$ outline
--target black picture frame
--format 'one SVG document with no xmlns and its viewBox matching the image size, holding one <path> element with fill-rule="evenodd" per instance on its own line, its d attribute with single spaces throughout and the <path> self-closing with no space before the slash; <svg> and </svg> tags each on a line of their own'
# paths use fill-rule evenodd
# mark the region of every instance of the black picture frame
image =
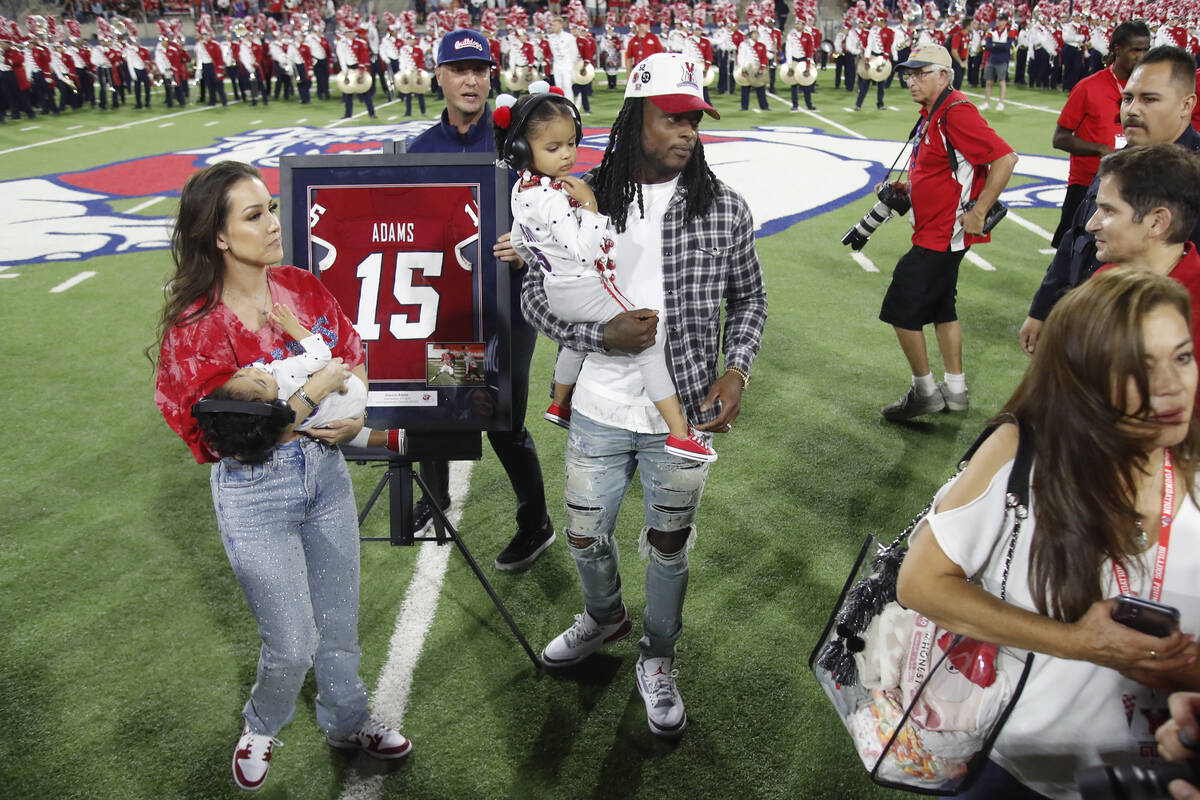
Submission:
<svg viewBox="0 0 1200 800">
<path fill-rule="evenodd" d="M 415 433 L 506 431 L 512 429 L 510 269 L 492 256 L 492 244 L 511 227 L 508 170 L 487 153 L 417 154 L 385 153 L 324 156 L 285 156 L 280 159 L 280 191 L 285 262 L 312 271 L 331 290 L 363 338 L 367 353 L 368 385 L 367 424 L 377 428 L 401 428 Z M 438 268 L 428 242 L 439 219 L 447 242 L 463 230 L 462 199 L 468 191 L 476 204 L 478 236 L 474 243 L 437 247 L 444 254 Z M 451 350 L 454 361 L 449 380 L 430 380 L 430 359 Z M 470 325 L 466 322 L 465 277 L 453 263 L 469 261 Z M 442 324 L 449 303 L 454 305 L 453 330 Z M 338 240 L 331 246 L 315 234 L 337 231 Z M 418 338 L 429 326 L 428 306 L 438 330 L 432 335 Z M 472 372 L 456 360 L 476 362 Z M 417 294 L 434 300 L 408 302 Z M 422 344 L 419 373 L 416 343 Z M 449 215 L 436 216 L 440 209 L 451 209 Z M 361 291 L 375 281 L 376 291 Z"/>
</svg>

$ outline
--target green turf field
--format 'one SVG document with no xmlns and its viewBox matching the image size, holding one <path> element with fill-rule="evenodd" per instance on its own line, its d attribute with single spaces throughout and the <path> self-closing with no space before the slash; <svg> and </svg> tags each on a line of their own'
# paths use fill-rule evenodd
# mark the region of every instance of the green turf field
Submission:
<svg viewBox="0 0 1200 800">
<path fill-rule="evenodd" d="M 763 344 L 735 431 L 721 438 L 705 496 L 677 668 L 690 719 L 684 739 L 671 745 L 651 736 L 633 681 L 635 636 L 564 675 L 534 671 L 460 557 L 452 554 L 437 611 L 413 676 L 402 726 L 416 746 L 406 762 L 388 767 L 330 750 L 315 724 L 311 675 L 261 796 L 269 798 L 864 798 L 888 795 L 871 786 L 834 714 L 807 671 L 806 659 L 866 533 L 896 533 L 925 502 L 1012 388 L 1026 364 L 1016 334 L 1047 261 L 1045 239 L 1010 220 L 1001 224 L 991 244 L 976 249 L 996 270 L 963 264 L 959 292 L 972 411 L 901 426 L 887 424 L 877 412 L 907 388 L 908 372 L 892 332 L 875 318 L 892 266 L 909 245 L 904 222 L 883 226 L 864 251 L 881 269 L 871 274 L 852 261 L 838 238 L 871 204 L 864 198 L 759 241 L 771 312 Z M 155 251 L 9 267 L 0 289 L 7 328 L 0 480 L 0 703 L 5 717 L 0 796 L 18 798 L 220 798 L 238 795 L 228 774 L 241 708 L 254 677 L 257 633 L 217 537 L 205 467 L 195 463 L 152 405 L 152 369 L 142 352 L 152 339 L 169 258 Z M 250 129 L 334 123 L 343 111 L 337 101 L 308 107 L 279 103 L 268 107 L 73 113 L 0 127 L 0 181 L 54 174 L 211 144 Z M 470 481 L 460 529 L 537 650 L 581 611 L 575 570 L 561 538 L 528 573 L 498 574 L 489 563 L 514 533 L 512 490 L 488 446 Z M 366 543 L 362 549 L 361 675 L 374 692 L 419 551 Z M 1047 155 L 1061 94 L 1013 89 L 1007 111 L 988 116 L 1019 153 Z M 528 420 L 540 450 L 553 520 L 562 525 L 562 430 L 540 421 L 555 348 L 543 338 L 535 358 Z M 850 97 L 833 89 L 829 70 L 815 99 L 822 117 L 872 139 L 903 139 L 916 110 L 898 83 L 888 93 L 898 111 L 847 113 Z M 742 114 L 732 98 L 720 97 L 723 119 L 704 128 L 745 130 L 754 125 L 810 125 L 849 135 L 772 99 L 768 114 Z M 641 502 L 635 489 L 620 520 L 627 604 L 638 619 L 644 595 L 636 544 Z M 621 96 L 598 87 L 588 127 L 611 122 Z M 375 483 L 379 469 L 353 466 L 360 503 Z M 1053 231 L 1057 212 L 1030 209 L 1019 216 Z M 86 269 L 97 274 L 60 294 L 48 290 Z M 364 535 L 387 535 L 382 509 L 364 525 Z M 381 124 L 403 108 L 380 107 Z M 167 214 L 165 202 L 136 213 Z"/>
</svg>

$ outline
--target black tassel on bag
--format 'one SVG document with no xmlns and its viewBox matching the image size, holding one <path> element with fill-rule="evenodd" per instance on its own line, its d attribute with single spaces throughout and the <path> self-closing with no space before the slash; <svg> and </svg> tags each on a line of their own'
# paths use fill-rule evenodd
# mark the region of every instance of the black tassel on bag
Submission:
<svg viewBox="0 0 1200 800">
<path fill-rule="evenodd" d="M 842 607 L 837 616 L 836 636 L 830 638 L 818 654 L 816 664 L 830 673 L 832 678 L 840 685 L 858 684 L 858 674 L 854 656 L 865 648 L 865 642 L 861 636 L 889 602 L 895 601 L 899 570 L 907 552 L 906 539 L 932 508 L 931 502 L 889 546 L 882 547 L 872 562 L 873 573 L 855 584 L 847 593 Z"/>
</svg>

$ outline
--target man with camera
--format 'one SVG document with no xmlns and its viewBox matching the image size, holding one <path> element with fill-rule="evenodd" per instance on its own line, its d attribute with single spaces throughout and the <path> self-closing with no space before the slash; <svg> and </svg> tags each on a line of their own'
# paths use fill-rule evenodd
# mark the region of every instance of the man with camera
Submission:
<svg viewBox="0 0 1200 800">
<path fill-rule="evenodd" d="M 996 202 L 1011 176 L 1018 159 L 1012 148 L 989 127 L 973 104 L 952 87 L 953 71 L 949 52 L 939 45 L 924 45 L 913 50 L 908 61 L 901 65 L 912 100 L 923 108 L 914 133 L 908 185 L 897 181 L 891 187 L 911 201 L 914 223 L 913 248 L 898 261 L 881 308 L 880 320 L 893 326 L 912 373 L 912 386 L 898 401 L 882 409 L 883 417 L 896 423 L 947 409 L 964 412 L 970 404 L 962 363 L 962 335 L 955 308 L 956 287 L 959 265 L 969 245 L 990 241 L 989 231 L 1004 211 Z M 930 368 L 923 327 L 933 323 L 945 369 L 944 383 L 935 383 Z"/>
<path fill-rule="evenodd" d="M 1200 153 L 1200 135 L 1191 125 L 1192 112 L 1197 101 L 1194 84 L 1194 62 L 1187 51 L 1171 46 L 1160 46 L 1149 51 L 1133 71 L 1122 92 L 1120 115 L 1124 136 L 1129 145 L 1171 143 Z M 1101 264 L 1097 256 L 1095 238 L 1085 227 L 1096 211 L 1100 178 L 1095 178 L 1059 244 L 1055 255 L 1032 301 L 1028 316 L 1020 329 L 1019 338 L 1022 349 L 1029 355 L 1033 354 L 1042 324 L 1061 295 L 1089 278 Z M 1195 243 L 1200 243 L 1200 225 L 1188 237 Z"/>
</svg>

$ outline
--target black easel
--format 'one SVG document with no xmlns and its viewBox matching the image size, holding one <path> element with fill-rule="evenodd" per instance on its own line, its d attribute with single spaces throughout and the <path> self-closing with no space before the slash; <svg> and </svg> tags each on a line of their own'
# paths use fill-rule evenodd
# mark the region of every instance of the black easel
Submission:
<svg viewBox="0 0 1200 800">
<path fill-rule="evenodd" d="M 535 667 L 540 669 L 541 663 L 505 606 L 488 581 L 459 534 L 437 502 L 430 502 L 435 536 L 415 536 L 413 532 L 413 481 L 417 482 L 426 498 L 436 498 L 445 495 L 439 479 L 434 470 L 413 471 L 413 464 L 425 460 L 479 460 L 482 456 L 481 436 L 477 433 L 465 434 L 409 435 L 407 453 L 399 454 L 385 448 L 359 448 L 345 445 L 341 447 L 346 460 L 364 464 L 368 462 L 386 462 L 387 468 L 360 513 L 358 521 L 361 526 L 386 486 L 389 490 L 390 532 L 389 537 L 360 537 L 360 541 L 384 541 L 396 546 L 407 546 L 418 542 L 435 541 L 441 546 L 453 541 Z"/>
</svg>

